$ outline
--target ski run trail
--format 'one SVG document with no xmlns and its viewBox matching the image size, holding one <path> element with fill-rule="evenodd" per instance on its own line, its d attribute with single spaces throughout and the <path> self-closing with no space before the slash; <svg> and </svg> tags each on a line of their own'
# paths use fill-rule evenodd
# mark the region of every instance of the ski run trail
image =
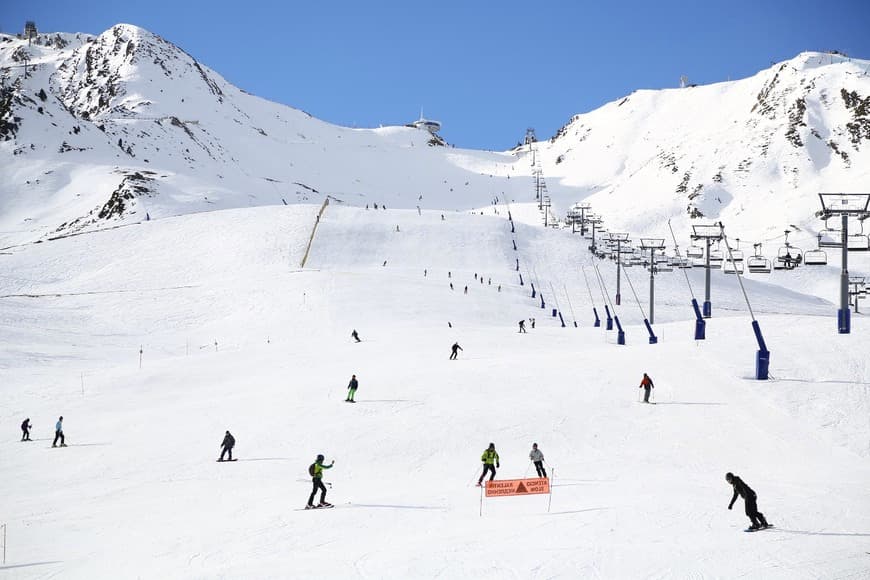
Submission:
<svg viewBox="0 0 870 580">
<path fill-rule="evenodd" d="M 747 277 L 746 289 L 771 351 L 771 381 L 754 381 L 755 339 L 735 277 L 713 272 L 713 310 L 705 341 L 695 341 L 689 291 L 680 270 L 657 276 L 656 330 L 660 343 L 649 346 L 640 311 L 624 276 L 619 314 L 628 345 L 617 346 L 615 332 L 595 327 L 583 273 L 589 277 L 596 309 L 605 318 L 593 262 L 580 235 L 518 223 L 513 235 L 504 205 L 471 211 L 370 210 L 331 204 L 319 221 L 305 268 L 299 268 L 320 204 L 234 209 L 169 218 L 4 250 L 0 295 L 0 426 L 0 494 L 7 545 L 0 578 L 849 578 L 870 578 L 870 328 L 865 317 L 854 314 L 852 335 L 836 333 L 836 267 Z M 553 477 L 552 496 L 489 498 L 480 505 L 480 455 L 491 441 L 500 455 L 499 479 L 533 475 L 527 453 L 537 441 Z M 749 535 L 741 499 L 727 511 L 732 490 L 723 477 L 732 470 L 757 491 L 759 508 L 777 528 Z M 307 469 L 319 452 L 336 465 L 325 473 L 334 510 L 302 511 L 311 488 Z M 648 272 L 638 267 L 625 269 L 646 311 Z M 225 429 L 237 438 L 233 463 L 215 463 Z M 595 260 L 612 301 L 615 285 L 614 262 Z M 654 378 L 653 405 L 639 404 L 642 372 Z M 67 448 L 51 449 L 54 423 L 63 414 Z M 34 442 L 20 443 L 15 433 L 24 417 L 32 418 Z M 358 376 L 357 405 L 343 404 L 350 375 Z M 689 272 L 695 293 L 703 298 L 703 272 Z M 537 327 L 519 335 L 517 321 L 532 317 Z M 531 295 L 530 282 L 544 292 L 545 308 Z M 454 341 L 463 346 L 457 361 L 447 360 Z M 557 303 L 568 327 L 551 315 Z M 867 259 L 858 257 L 854 268 L 867 271 Z"/>
</svg>

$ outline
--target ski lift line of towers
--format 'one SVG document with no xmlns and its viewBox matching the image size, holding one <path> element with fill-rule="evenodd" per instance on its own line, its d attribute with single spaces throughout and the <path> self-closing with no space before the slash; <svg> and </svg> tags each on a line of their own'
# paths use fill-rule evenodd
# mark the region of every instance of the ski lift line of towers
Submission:
<svg viewBox="0 0 870 580">
<path fill-rule="evenodd" d="M 717 268 L 727 274 L 768 274 L 775 270 L 792 270 L 800 266 L 820 266 L 829 264 L 826 248 L 841 248 L 844 262 L 841 278 L 841 319 L 849 315 L 844 313 L 850 306 L 858 313 L 858 300 L 865 300 L 868 294 L 867 281 L 864 277 L 849 276 L 845 262 L 848 252 L 870 252 L 870 236 L 864 232 L 864 222 L 870 215 L 868 208 L 870 194 L 819 194 L 824 209 L 818 214 L 826 225 L 817 236 L 817 248 L 805 251 L 789 242 L 790 230 L 785 230 L 782 243 L 773 261 L 761 253 L 762 243 L 753 243 L 753 255 L 746 256 L 740 248 L 740 239 L 735 237 L 736 247 L 729 247 L 727 255 L 721 248 L 723 238 L 720 224 L 693 226 L 692 242 L 686 249 L 686 257 L 681 257 L 678 246 L 672 256 L 665 254 L 663 246 L 651 250 L 649 239 L 642 239 L 640 247 L 633 247 L 627 234 L 613 234 L 601 226 L 603 220 L 593 212 L 590 203 L 576 203 L 567 212 L 566 224 L 571 224 L 572 232 L 591 239 L 590 251 L 600 259 L 608 258 L 617 262 L 617 281 L 616 304 L 621 303 L 620 272 L 623 267 L 641 266 L 651 270 L 650 301 L 650 322 L 654 322 L 654 273 L 699 267 L 706 269 L 703 318 L 711 318 L 710 289 L 710 271 Z M 829 221 L 836 216 L 841 216 L 840 228 L 831 227 Z M 849 321 L 841 321 L 839 325 L 841 333 L 848 333 Z M 703 328 L 699 317 L 696 338 L 703 339 Z M 849 223 L 857 224 L 858 232 L 849 234 Z M 827 207 L 823 201 L 830 198 Z"/>
</svg>

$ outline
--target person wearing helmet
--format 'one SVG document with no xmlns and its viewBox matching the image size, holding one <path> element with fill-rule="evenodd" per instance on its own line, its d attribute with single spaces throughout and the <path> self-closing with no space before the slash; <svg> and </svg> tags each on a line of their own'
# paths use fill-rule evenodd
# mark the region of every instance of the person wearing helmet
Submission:
<svg viewBox="0 0 870 580">
<path fill-rule="evenodd" d="M 494 443 L 490 443 L 487 449 L 483 453 L 481 459 L 483 463 L 483 471 L 476 486 L 481 486 L 484 478 L 488 472 L 491 472 L 490 481 L 492 481 L 496 474 L 496 467 L 500 468 L 499 457 L 498 453 L 496 452 Z"/>
<path fill-rule="evenodd" d="M 743 497 L 745 504 L 745 512 L 752 523 L 750 530 L 756 530 L 770 527 L 763 514 L 757 511 L 757 494 L 739 477 L 729 472 L 725 476 L 727 482 L 732 485 L 734 490 L 732 498 L 727 508 L 731 510 L 738 496 Z"/>
<path fill-rule="evenodd" d="M 309 509 L 327 507 L 334 507 L 325 500 L 327 490 L 322 481 L 323 470 L 332 468 L 334 464 L 334 459 L 330 465 L 324 465 L 324 455 L 318 454 L 314 463 L 309 468 L 309 473 L 312 477 L 313 488 L 305 509 Z M 313 502 L 316 494 L 319 489 L 321 492 L 320 502 L 316 507 Z"/>
</svg>

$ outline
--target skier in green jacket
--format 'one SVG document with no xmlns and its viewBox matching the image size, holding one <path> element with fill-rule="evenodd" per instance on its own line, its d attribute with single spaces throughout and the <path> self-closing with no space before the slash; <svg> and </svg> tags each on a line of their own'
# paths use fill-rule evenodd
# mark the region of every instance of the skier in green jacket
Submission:
<svg viewBox="0 0 870 580">
<path fill-rule="evenodd" d="M 496 467 L 500 467 L 499 456 L 495 449 L 494 443 L 490 443 L 487 449 L 482 453 L 481 460 L 483 463 L 483 472 L 480 477 L 477 486 L 481 486 L 484 478 L 488 472 L 491 472 L 490 481 L 492 481 L 496 474 Z"/>
<path fill-rule="evenodd" d="M 323 470 L 332 468 L 334 464 L 334 459 L 329 466 L 322 464 L 325 459 L 322 454 L 318 454 L 315 462 L 309 468 L 309 474 L 312 476 L 313 488 L 305 509 L 321 508 L 326 507 L 333 507 L 333 505 L 325 501 L 325 498 L 327 490 L 322 481 Z M 320 503 L 316 506 L 313 504 L 314 498 L 319 488 L 321 493 Z"/>
</svg>

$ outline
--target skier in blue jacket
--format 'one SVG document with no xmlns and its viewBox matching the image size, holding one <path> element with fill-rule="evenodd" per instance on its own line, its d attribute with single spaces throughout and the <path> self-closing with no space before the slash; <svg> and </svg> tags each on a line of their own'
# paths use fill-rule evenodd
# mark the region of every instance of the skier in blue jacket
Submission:
<svg viewBox="0 0 870 580">
<path fill-rule="evenodd" d="M 60 447 L 66 447 L 62 424 L 63 420 L 63 416 L 60 416 L 58 421 L 56 423 L 56 430 L 55 437 L 53 442 L 52 447 L 56 447 L 58 439 L 60 440 Z"/>
</svg>

